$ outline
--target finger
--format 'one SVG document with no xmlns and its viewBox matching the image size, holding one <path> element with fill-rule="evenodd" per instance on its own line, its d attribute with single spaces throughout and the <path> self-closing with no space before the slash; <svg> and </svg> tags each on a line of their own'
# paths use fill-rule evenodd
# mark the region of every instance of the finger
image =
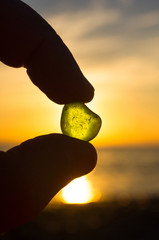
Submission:
<svg viewBox="0 0 159 240">
<path fill-rule="evenodd" d="M 1 191 L 0 205 L 1 217 L 2 222 L 0 224 L 1 228 L 0 230 L 7 231 L 6 226 L 9 228 L 15 227 L 28 221 L 35 217 L 47 204 L 56 193 L 73 179 L 89 172 L 95 167 L 97 155 L 95 150 L 90 143 L 71 138 L 60 134 L 51 134 L 49 135 L 43 136 L 27 141 L 16 147 L 0 155 L 1 159 L 1 168 L 5 174 L 0 175 L 0 179 Z"/>
<path fill-rule="evenodd" d="M 88 102 L 93 98 L 94 90 L 90 83 L 86 80 L 72 55 L 60 38 L 47 22 L 32 9 L 24 3 L 18 0 L 0 0 L 0 27 L 1 31 L 0 46 L 0 60 L 6 64 L 15 67 L 25 66 L 27 68 L 27 72 L 33 83 L 37 86 L 52 100 L 60 104 L 74 101 Z"/>
</svg>

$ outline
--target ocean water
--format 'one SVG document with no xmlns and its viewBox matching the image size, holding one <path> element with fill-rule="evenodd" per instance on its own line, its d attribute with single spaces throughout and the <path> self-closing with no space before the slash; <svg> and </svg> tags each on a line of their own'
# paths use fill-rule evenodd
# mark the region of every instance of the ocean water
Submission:
<svg viewBox="0 0 159 240">
<path fill-rule="evenodd" d="M 100 201 L 108 201 L 124 199 L 149 198 L 159 198 L 159 147 L 155 147 L 133 148 L 135 147 L 127 148 L 122 147 L 120 148 L 97 148 L 98 159 L 96 168 L 86 177 L 90 180 L 93 188 L 96 192 L 100 194 Z M 0 144 L 1 146 L 0 150 L 5 150 L 12 146 Z"/>
<path fill-rule="evenodd" d="M 101 200 L 112 200 L 120 198 L 134 199 L 137 198 L 148 198 L 159 197 L 159 148 L 155 148 L 111 148 L 113 149 L 101 148 L 97 149 L 98 157 L 98 162 L 96 167 L 94 171 L 89 175 L 89 179 L 90 179 L 94 188 L 101 192 Z"/>
</svg>

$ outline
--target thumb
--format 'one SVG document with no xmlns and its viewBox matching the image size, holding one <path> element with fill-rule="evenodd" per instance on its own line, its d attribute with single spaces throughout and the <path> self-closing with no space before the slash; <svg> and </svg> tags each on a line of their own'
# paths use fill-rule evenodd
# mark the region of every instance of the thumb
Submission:
<svg viewBox="0 0 159 240">
<path fill-rule="evenodd" d="M 4 174 L 1 175 L 1 188 L 2 192 L 1 193 L 2 198 L 0 201 L 0 209 L 3 223 L 0 224 L 2 227 L 2 231 L 5 231 L 29 221 L 37 215 L 48 203 L 56 193 L 73 179 L 89 172 L 95 167 L 97 155 L 95 149 L 90 143 L 82 141 L 59 134 L 51 134 L 49 135 L 41 136 L 25 142 L 18 146 L 13 148 L 2 155 L 5 158 L 3 170 Z"/>
</svg>

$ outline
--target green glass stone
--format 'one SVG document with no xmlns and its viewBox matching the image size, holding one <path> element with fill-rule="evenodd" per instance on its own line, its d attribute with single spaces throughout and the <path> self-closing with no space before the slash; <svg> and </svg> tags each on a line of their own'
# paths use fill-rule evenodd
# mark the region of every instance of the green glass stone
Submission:
<svg viewBox="0 0 159 240">
<path fill-rule="evenodd" d="M 95 137 L 98 133 L 100 129 L 101 125 L 101 118 L 96 114 L 89 109 L 85 104 L 80 102 L 75 102 L 77 103 L 70 103 L 65 105 L 62 111 L 61 120 L 61 127 L 63 134 L 86 141 L 89 141 Z"/>
</svg>

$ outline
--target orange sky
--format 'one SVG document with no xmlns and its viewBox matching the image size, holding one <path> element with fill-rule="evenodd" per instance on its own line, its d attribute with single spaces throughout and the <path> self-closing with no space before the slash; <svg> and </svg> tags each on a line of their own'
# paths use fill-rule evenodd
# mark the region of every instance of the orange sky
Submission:
<svg viewBox="0 0 159 240">
<path fill-rule="evenodd" d="M 159 24 L 156 10 L 152 10 L 148 13 L 142 13 L 127 17 L 127 22 L 120 8 L 106 9 L 92 5 L 87 9 L 80 9 L 79 11 L 66 13 L 61 12 L 53 15 L 45 16 L 49 23 L 53 26 L 72 52 L 84 74 L 95 88 L 95 95 L 94 99 L 88 106 L 102 118 L 102 128 L 98 136 L 91 142 L 98 146 L 153 144 L 159 144 L 159 73 L 158 66 L 159 52 L 158 48 L 159 32 L 154 30 Z M 54 104 L 32 84 L 25 72 L 25 69 L 12 69 L 0 63 L 0 72 L 1 84 L 0 93 L 1 99 L 0 106 L 1 110 L 0 117 L 0 145 L 11 143 L 15 144 L 30 138 L 43 134 L 54 132 L 61 132 L 60 127 L 60 117 L 62 106 Z M 104 32 L 97 33 L 101 29 L 108 29 L 124 22 L 125 35 L 117 29 L 114 33 Z M 140 37 L 138 32 L 141 32 Z"/>
</svg>

